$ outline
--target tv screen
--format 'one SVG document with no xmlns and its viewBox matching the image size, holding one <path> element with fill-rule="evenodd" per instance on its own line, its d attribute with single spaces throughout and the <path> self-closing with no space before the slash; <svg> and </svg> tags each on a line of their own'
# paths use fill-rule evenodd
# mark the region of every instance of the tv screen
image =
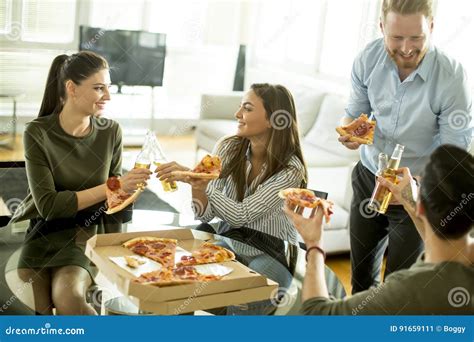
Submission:
<svg viewBox="0 0 474 342">
<path fill-rule="evenodd" d="M 161 33 L 154 33 L 142 31 L 116 30 L 107 30 L 84 26 L 80 26 L 80 39 L 79 50 L 87 50 L 95 52 L 106 58 L 111 68 L 110 72 L 112 83 L 120 86 L 124 85 L 135 86 L 162 86 L 166 51 L 166 35 Z"/>
</svg>

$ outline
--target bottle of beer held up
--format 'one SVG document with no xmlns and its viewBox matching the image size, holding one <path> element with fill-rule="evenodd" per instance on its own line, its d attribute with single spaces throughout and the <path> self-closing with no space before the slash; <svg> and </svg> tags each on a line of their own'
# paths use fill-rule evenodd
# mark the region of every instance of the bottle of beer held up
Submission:
<svg viewBox="0 0 474 342">
<path fill-rule="evenodd" d="M 368 205 L 369 208 L 379 213 L 384 214 L 386 213 L 392 197 L 392 194 L 389 189 L 381 185 L 379 181 L 376 181 L 375 187 Z M 394 150 L 386 168 L 381 172 L 380 176 L 388 180 L 393 183 L 396 183 L 397 179 L 396 175 L 396 171 L 399 167 L 402 154 L 404 150 L 404 145 L 397 144 Z"/>
</svg>

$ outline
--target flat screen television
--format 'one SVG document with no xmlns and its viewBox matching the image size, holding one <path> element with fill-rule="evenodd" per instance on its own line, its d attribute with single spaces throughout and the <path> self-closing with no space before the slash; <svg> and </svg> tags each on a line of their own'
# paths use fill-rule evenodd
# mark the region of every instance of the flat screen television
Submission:
<svg viewBox="0 0 474 342">
<path fill-rule="evenodd" d="M 87 50 L 95 52 L 106 58 L 111 68 L 110 71 L 112 84 L 118 85 L 120 92 L 121 85 L 136 86 L 162 86 L 166 52 L 166 34 L 141 31 L 117 30 L 107 30 L 99 28 L 80 26 L 80 37 L 79 50 Z"/>
</svg>

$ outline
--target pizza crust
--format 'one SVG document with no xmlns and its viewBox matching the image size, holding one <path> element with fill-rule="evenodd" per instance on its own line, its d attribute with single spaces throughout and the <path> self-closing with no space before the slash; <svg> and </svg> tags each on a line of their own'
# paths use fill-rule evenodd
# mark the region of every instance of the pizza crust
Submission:
<svg viewBox="0 0 474 342">
<path fill-rule="evenodd" d="M 190 171 L 175 171 L 171 172 L 171 175 L 176 176 L 186 177 L 188 176 L 192 178 L 205 179 L 216 179 L 218 178 L 220 174 L 218 173 L 198 173 Z"/>
<path fill-rule="evenodd" d="M 279 194 L 278 194 L 280 198 L 287 200 L 289 195 L 292 193 L 299 194 L 304 193 L 309 194 L 317 199 L 319 199 L 320 198 L 316 197 L 312 191 L 307 189 L 293 188 L 290 188 L 286 189 L 280 190 Z M 318 206 L 319 202 L 318 200 L 312 202 L 291 198 L 292 199 L 288 199 L 295 205 L 300 206 L 308 208 L 314 208 Z"/>
<path fill-rule="evenodd" d="M 169 286 L 187 284 L 201 282 L 216 281 L 222 279 L 222 276 L 214 275 L 204 275 L 199 273 L 194 267 L 190 266 L 182 266 L 185 267 L 192 267 L 193 273 L 192 275 L 194 279 L 190 279 L 182 278 L 178 274 L 174 274 L 177 269 L 165 269 L 157 271 L 153 271 L 148 273 L 143 274 L 135 280 L 138 283 L 145 285 L 152 285 L 161 287 L 165 286 Z"/>
<path fill-rule="evenodd" d="M 350 136 L 349 141 L 353 142 L 357 142 L 363 144 L 372 145 L 373 143 L 373 130 L 370 130 L 372 131 L 368 133 L 367 138 L 363 138 L 355 136 L 352 135 L 348 133 L 341 127 L 337 127 L 336 130 L 341 136 L 345 136 L 349 135 Z"/>
<path fill-rule="evenodd" d="M 207 248 L 211 250 L 216 250 L 221 253 L 223 253 L 227 256 L 223 257 L 226 259 L 224 260 L 219 262 L 223 262 L 235 260 L 235 254 L 231 251 L 226 248 L 210 243 L 205 242 L 201 247 L 202 249 Z"/>
<path fill-rule="evenodd" d="M 361 144 L 372 145 L 373 143 L 374 133 L 376 122 L 368 119 L 366 114 L 361 114 L 360 118 L 355 119 L 350 123 L 348 125 L 336 127 L 336 131 L 342 136 L 350 136 L 349 141 L 352 142 L 356 142 Z M 352 134 L 347 131 L 347 129 L 352 127 L 358 120 L 367 123 L 371 125 L 371 129 L 366 133 L 364 137 L 357 136 Z"/>
<path fill-rule="evenodd" d="M 351 136 L 352 137 L 348 140 L 352 142 L 357 142 L 361 144 L 371 145 L 373 144 L 372 140 L 365 138 L 365 139 L 363 138 Z"/>
<path fill-rule="evenodd" d="M 313 209 L 317 207 L 321 207 L 326 221 L 328 224 L 330 221 L 330 217 L 333 213 L 333 207 L 334 203 L 331 201 L 317 197 L 312 191 L 308 189 L 294 188 L 287 188 L 289 189 L 280 190 L 279 195 L 282 198 L 291 202 L 293 205 L 301 207 L 311 208 Z M 300 194 L 302 193 L 311 194 L 316 200 L 313 202 L 306 201 L 293 198 L 287 198 L 292 194 Z"/>
<path fill-rule="evenodd" d="M 182 260 L 176 264 L 179 266 L 188 266 L 201 265 L 213 263 L 217 263 L 226 262 L 230 261 L 235 260 L 235 254 L 231 251 L 221 246 L 215 245 L 207 242 L 191 253 L 194 260 Z M 207 254 L 210 253 L 212 257 L 207 259 L 203 254 Z M 218 256 L 223 256 L 219 259 Z"/>
<path fill-rule="evenodd" d="M 135 201 L 139 196 L 143 190 L 139 189 L 138 189 L 129 197 L 123 202 L 119 205 L 112 208 L 108 208 L 108 209 L 105 213 L 109 215 L 112 214 L 116 213 L 124 209 L 129 205 Z"/>
<path fill-rule="evenodd" d="M 177 244 L 177 240 L 175 239 L 164 238 L 152 237 L 145 236 L 143 237 L 139 237 L 131 239 L 123 243 L 122 246 L 126 248 L 132 247 L 135 243 L 140 242 L 155 242 L 168 243 L 172 243 Z"/>
</svg>

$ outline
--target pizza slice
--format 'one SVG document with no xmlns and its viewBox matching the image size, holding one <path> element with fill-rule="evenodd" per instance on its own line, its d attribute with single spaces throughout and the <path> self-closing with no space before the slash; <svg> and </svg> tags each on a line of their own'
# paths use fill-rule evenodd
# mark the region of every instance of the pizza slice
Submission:
<svg viewBox="0 0 474 342">
<path fill-rule="evenodd" d="M 330 217 L 333 213 L 333 207 L 334 203 L 331 201 L 317 197 L 312 190 L 307 189 L 295 188 L 290 188 L 279 191 L 279 195 L 280 197 L 286 200 L 292 205 L 299 207 L 312 208 L 321 207 L 323 211 L 323 214 L 327 223 L 331 222 L 330 221 Z"/>
<path fill-rule="evenodd" d="M 120 180 L 118 177 L 113 176 L 107 179 L 106 186 L 107 208 L 106 214 L 113 214 L 118 212 L 122 210 L 135 201 L 141 193 L 142 191 L 141 189 L 137 189 L 133 194 L 126 193 L 122 188 Z"/>
<path fill-rule="evenodd" d="M 177 240 L 173 239 L 162 238 L 152 237 L 138 237 L 124 242 L 122 246 L 128 249 L 134 253 L 148 258 L 159 263 L 166 268 L 172 268 L 175 263 L 175 257 L 177 242 Z"/>
<path fill-rule="evenodd" d="M 350 124 L 343 126 L 337 127 L 336 130 L 341 136 L 351 135 L 349 141 L 353 142 L 357 142 L 361 144 L 365 144 L 369 145 L 373 144 L 374 134 L 376 123 L 375 121 L 369 119 L 366 114 L 361 114 L 357 119 L 353 120 Z"/>
<path fill-rule="evenodd" d="M 178 176 L 189 176 L 193 178 L 208 179 L 214 179 L 218 178 L 221 172 L 222 166 L 221 159 L 217 156 L 206 155 L 194 169 L 190 171 L 173 171 L 171 174 Z"/>
<path fill-rule="evenodd" d="M 214 281 L 222 279 L 222 276 L 214 275 L 205 275 L 201 274 L 197 271 L 195 267 L 191 266 L 180 266 L 173 269 L 169 268 L 142 274 L 135 281 L 142 284 L 146 285 L 165 286 L 185 284 L 200 282 L 205 282 Z"/>
<path fill-rule="evenodd" d="M 182 256 L 180 262 L 177 264 L 183 266 L 190 265 L 195 265 L 224 262 L 228 261 L 235 260 L 235 256 L 234 253 L 225 248 L 211 243 L 206 242 L 201 246 L 197 250 L 193 251 L 191 256 Z"/>
</svg>

